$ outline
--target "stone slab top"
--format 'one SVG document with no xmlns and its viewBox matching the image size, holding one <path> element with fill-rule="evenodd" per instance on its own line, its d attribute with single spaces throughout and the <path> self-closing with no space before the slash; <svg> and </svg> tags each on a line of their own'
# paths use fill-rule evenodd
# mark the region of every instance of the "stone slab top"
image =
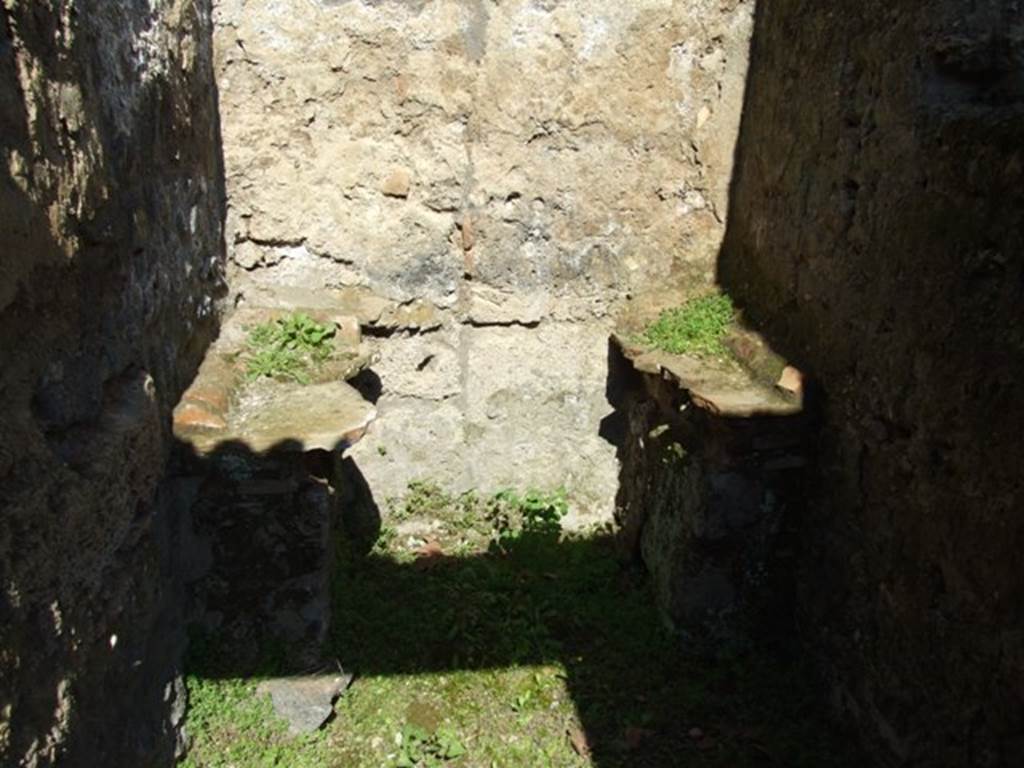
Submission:
<svg viewBox="0 0 1024 768">
<path fill-rule="evenodd" d="M 174 437 L 204 455 L 230 444 L 260 453 L 273 449 L 300 452 L 314 450 L 342 450 L 362 438 L 377 412 L 348 381 L 367 367 L 371 358 L 361 339 L 358 319 L 329 308 L 315 307 L 246 307 L 235 311 L 223 324 L 220 336 L 211 347 L 194 380 L 173 412 Z M 290 315 L 294 311 L 304 312 L 320 323 L 334 325 L 331 356 L 299 381 L 249 376 L 247 371 L 249 334 L 254 326 Z"/>
<path fill-rule="evenodd" d="M 273 449 L 309 451 L 317 449 L 330 451 L 342 449 L 359 441 L 376 416 L 376 410 L 354 387 L 342 381 L 306 385 L 268 380 L 256 386 L 246 387 L 229 413 L 226 429 L 219 434 L 194 434 L 191 439 L 197 449 L 207 451 L 226 441 L 243 443 L 254 452 L 260 453 Z"/>
<path fill-rule="evenodd" d="M 791 416 L 803 412 L 802 387 L 792 374 L 795 370 L 787 366 L 786 373 L 774 387 L 762 380 L 738 361 L 704 359 L 658 351 L 632 340 L 627 334 L 613 333 L 612 341 L 639 372 L 665 377 L 674 382 L 688 394 L 694 405 L 715 415 L 730 418 L 748 418 L 758 416 Z"/>
</svg>

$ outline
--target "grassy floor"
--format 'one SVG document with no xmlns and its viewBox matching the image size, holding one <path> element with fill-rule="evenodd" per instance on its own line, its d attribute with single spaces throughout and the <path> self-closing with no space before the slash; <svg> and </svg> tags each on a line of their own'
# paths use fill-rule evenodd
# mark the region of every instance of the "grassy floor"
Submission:
<svg viewBox="0 0 1024 768">
<path fill-rule="evenodd" d="M 341 766 L 352 768 L 395 766 L 599 766 L 859 766 L 864 764 L 823 718 L 821 704 L 794 663 L 766 650 L 711 660 L 688 656 L 658 618 L 642 572 L 618 562 L 611 539 L 603 534 L 558 535 L 557 519 L 564 510 L 559 496 L 507 496 L 500 501 L 450 497 L 424 484 L 385 514 L 386 525 L 372 542 L 341 541 L 330 652 L 358 677 L 336 706 L 336 716 L 320 734 L 291 739 L 265 702 L 254 697 L 256 680 L 240 680 L 219 674 L 209 652 L 188 678 L 191 707 L 187 727 L 194 740 L 186 766 Z"/>
</svg>

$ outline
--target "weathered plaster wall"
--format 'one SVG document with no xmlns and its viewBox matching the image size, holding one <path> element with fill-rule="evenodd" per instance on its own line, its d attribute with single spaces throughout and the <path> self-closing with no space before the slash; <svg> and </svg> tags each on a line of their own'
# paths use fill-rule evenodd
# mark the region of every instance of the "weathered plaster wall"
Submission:
<svg viewBox="0 0 1024 768">
<path fill-rule="evenodd" d="M 170 444 L 169 413 L 216 328 L 214 299 L 221 286 L 224 199 L 212 65 L 210 8 L 207 1 L 5 0 L 0 6 L 0 397 L 0 764 L 29 766 L 168 765 L 176 745 L 173 723 L 184 705 L 175 670 L 182 642 L 173 554 L 180 549 L 170 504 L 158 487 Z"/>
<path fill-rule="evenodd" d="M 388 337 L 375 368 L 383 387 L 378 426 L 356 450 L 356 460 L 378 496 L 401 492 L 409 478 L 428 475 L 456 487 L 568 483 L 598 508 L 610 509 L 615 486 L 614 448 L 598 436 L 600 420 L 612 410 L 604 397 L 609 319 L 632 299 L 669 300 L 709 284 L 722 233 L 745 74 L 752 3 L 739 0 L 573 0 L 491 0 L 351 1 L 303 0 L 221 0 L 217 4 L 217 67 L 221 93 L 229 200 L 228 239 L 234 292 L 258 302 L 260 289 L 294 285 L 310 290 L 361 285 L 398 302 L 428 300 L 432 331 Z"/>
<path fill-rule="evenodd" d="M 1024 432 L 1019 383 L 1024 379 L 1024 219 L 1024 15 L 1015 0 L 897 4 L 875 1 L 841 5 L 799 0 L 771 0 L 759 4 L 728 235 L 721 265 L 721 279 L 778 347 L 821 382 L 826 401 L 819 456 L 824 470 L 805 536 L 813 557 L 803 564 L 803 624 L 834 684 L 838 699 L 886 759 L 924 766 L 1019 766 L 1024 758 L 1024 580 L 1021 576 Z"/>
</svg>

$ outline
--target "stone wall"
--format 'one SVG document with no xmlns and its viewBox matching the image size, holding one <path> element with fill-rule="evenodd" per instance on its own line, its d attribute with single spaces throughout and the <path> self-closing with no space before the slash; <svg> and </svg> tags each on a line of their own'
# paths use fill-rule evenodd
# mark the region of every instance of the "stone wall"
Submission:
<svg viewBox="0 0 1024 768">
<path fill-rule="evenodd" d="M 415 332 L 389 330 L 375 369 L 383 391 L 378 425 L 353 454 L 377 496 L 400 493 L 411 478 L 428 476 L 456 488 L 566 483 L 595 509 L 610 510 L 615 488 L 614 448 L 598 436 L 600 421 L 612 410 L 604 398 L 610 318 L 633 302 L 675 301 L 710 284 L 721 238 L 745 75 L 752 2 L 724 0 L 511 0 L 383 0 L 220 0 L 216 12 L 217 67 L 222 103 L 229 202 L 228 233 L 232 290 L 243 300 L 258 302 L 287 285 L 313 291 L 361 286 L 399 304 L 423 300 L 430 319 Z"/>
<path fill-rule="evenodd" d="M 215 296 L 222 290 L 224 197 L 212 63 L 210 9 L 207 0 L 116 2 L 109 0 L 3 0 L 0 8 L 0 323 L 0 584 L 0 764 L 25 766 L 168 765 L 175 747 L 174 725 L 184 706 L 176 665 L 182 644 L 174 555 L 181 547 L 171 504 L 159 485 L 170 446 L 170 412 L 216 329 Z"/>
<path fill-rule="evenodd" d="M 721 279 L 775 345 L 818 380 L 826 398 L 819 454 L 823 469 L 805 536 L 813 556 L 804 564 L 802 605 L 805 632 L 830 676 L 838 702 L 886 760 L 924 766 L 1019 766 L 1024 755 L 1024 582 L 1021 578 L 1024 429 L 1019 387 L 1024 373 L 1024 228 L 1020 210 L 1024 180 L 1024 27 L 1019 3 L 1009 0 L 896 4 L 877 1 L 841 5 L 799 0 L 772 0 L 759 4 Z"/>
</svg>

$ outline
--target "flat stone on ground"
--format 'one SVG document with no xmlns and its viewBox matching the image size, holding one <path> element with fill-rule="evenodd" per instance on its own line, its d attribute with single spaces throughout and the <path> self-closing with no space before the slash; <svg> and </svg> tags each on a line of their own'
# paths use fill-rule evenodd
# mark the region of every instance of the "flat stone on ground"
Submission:
<svg viewBox="0 0 1024 768">
<path fill-rule="evenodd" d="M 272 679 L 261 683 L 257 689 L 257 695 L 269 695 L 275 712 L 289 723 L 289 733 L 295 735 L 314 732 L 322 726 L 330 717 L 333 711 L 333 703 L 347 688 L 352 680 L 352 675 L 342 672 L 335 675 L 321 675 Z"/>
</svg>

